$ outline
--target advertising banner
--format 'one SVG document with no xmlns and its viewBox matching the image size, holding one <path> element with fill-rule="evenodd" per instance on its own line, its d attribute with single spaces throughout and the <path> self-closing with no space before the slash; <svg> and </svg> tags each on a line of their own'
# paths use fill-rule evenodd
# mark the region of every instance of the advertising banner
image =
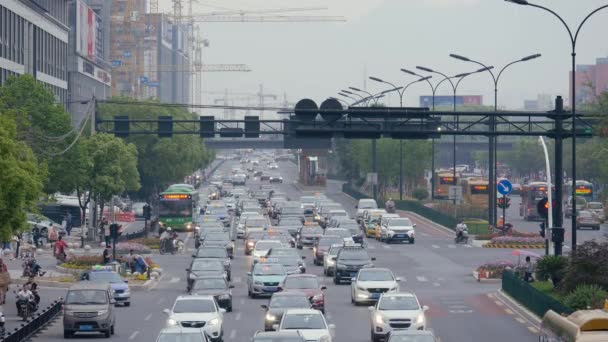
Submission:
<svg viewBox="0 0 608 342">
<path fill-rule="evenodd" d="M 82 56 L 94 61 L 96 57 L 101 55 L 101 43 L 96 41 L 102 38 L 97 36 L 101 30 L 100 26 L 101 20 L 97 14 L 81 0 L 77 0 L 76 3 L 77 14 L 76 19 L 76 52 Z"/>
</svg>

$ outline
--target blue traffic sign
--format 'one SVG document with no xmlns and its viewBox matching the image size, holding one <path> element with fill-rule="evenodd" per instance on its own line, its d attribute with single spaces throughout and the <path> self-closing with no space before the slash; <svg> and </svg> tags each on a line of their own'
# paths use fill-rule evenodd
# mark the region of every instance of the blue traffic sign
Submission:
<svg viewBox="0 0 608 342">
<path fill-rule="evenodd" d="M 505 196 L 511 193 L 513 188 L 512 183 L 508 180 L 505 179 L 500 181 L 497 184 L 497 191 L 501 194 Z"/>
<path fill-rule="evenodd" d="M 120 60 L 112 60 L 112 66 L 115 67 L 120 67 L 122 65 L 122 61 Z"/>
</svg>

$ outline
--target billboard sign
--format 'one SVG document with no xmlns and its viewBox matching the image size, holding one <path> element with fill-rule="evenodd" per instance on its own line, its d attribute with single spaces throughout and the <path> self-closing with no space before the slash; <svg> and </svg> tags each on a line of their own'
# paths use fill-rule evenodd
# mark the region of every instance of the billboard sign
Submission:
<svg viewBox="0 0 608 342">
<path fill-rule="evenodd" d="M 87 75 L 87 76 L 96 80 L 108 86 L 111 86 L 111 75 L 105 70 L 96 66 L 96 65 L 85 59 L 78 57 L 78 71 L 83 74 Z"/>
<path fill-rule="evenodd" d="M 82 0 L 76 0 L 76 9 L 77 13 L 76 18 L 76 52 L 80 55 L 92 61 L 95 61 L 97 57 L 102 57 L 101 18 Z"/>
<path fill-rule="evenodd" d="M 464 105 L 483 105 L 483 97 L 480 95 L 469 95 L 465 96 L 456 96 L 456 104 L 461 106 Z M 453 96 L 435 96 L 435 107 L 453 107 Z M 433 104 L 433 96 L 420 96 L 419 102 L 421 107 L 425 107 L 432 108 Z"/>
</svg>

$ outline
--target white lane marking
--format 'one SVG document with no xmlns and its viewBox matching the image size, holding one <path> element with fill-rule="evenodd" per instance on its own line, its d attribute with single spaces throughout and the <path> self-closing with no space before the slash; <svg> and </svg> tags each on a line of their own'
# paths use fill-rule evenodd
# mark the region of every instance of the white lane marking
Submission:
<svg viewBox="0 0 608 342">
<path fill-rule="evenodd" d="M 369 245 L 368 243 L 367 249 L 372 250 L 376 248 L 374 245 Z"/>
<path fill-rule="evenodd" d="M 420 282 L 426 282 L 429 280 L 426 277 L 422 276 L 416 276 L 416 279 Z"/>
<path fill-rule="evenodd" d="M 164 302 L 165 298 L 164 297 L 160 297 L 158 301 L 157 300 L 157 304 L 162 304 L 160 303 Z"/>
<path fill-rule="evenodd" d="M 180 279 L 179 277 L 172 277 L 169 282 L 172 283 L 178 283 Z"/>
<path fill-rule="evenodd" d="M 432 248 L 438 249 L 441 247 L 437 245 L 435 245 L 433 243 Z"/>
<path fill-rule="evenodd" d="M 129 340 L 134 340 L 135 338 L 139 333 L 139 331 L 135 330 L 137 331 L 135 331 L 130 335 Z"/>
<path fill-rule="evenodd" d="M 456 248 L 456 246 L 452 244 L 450 244 L 449 243 L 448 248 Z"/>
<path fill-rule="evenodd" d="M 391 249 L 392 247 L 388 245 L 383 245 L 381 246 L 385 249 Z"/>
<path fill-rule="evenodd" d="M 465 244 L 464 247 L 467 248 L 473 248 L 473 246 L 468 244 Z"/>
<path fill-rule="evenodd" d="M 539 329 L 536 328 L 531 326 L 529 326 L 527 327 L 529 331 L 530 331 L 534 334 L 538 334 L 539 333 Z"/>
<path fill-rule="evenodd" d="M 420 235 L 427 237 L 431 235 L 428 234 L 423 232 L 419 234 L 422 234 Z"/>
<path fill-rule="evenodd" d="M 505 305 L 501 302 L 497 300 L 494 301 L 494 302 L 497 306 L 501 306 L 501 307 Z"/>
<path fill-rule="evenodd" d="M 241 277 L 236 277 L 232 278 L 233 283 L 240 283 L 241 281 Z"/>
<path fill-rule="evenodd" d="M 240 303 L 241 305 L 245 304 L 245 299 L 240 299 Z"/>
<path fill-rule="evenodd" d="M 238 321 L 241 319 L 241 312 L 240 312 L 238 313 L 237 314 L 235 317 L 235 320 Z"/>
<path fill-rule="evenodd" d="M 432 284 L 434 285 L 433 286 L 437 287 L 441 286 L 441 284 L 437 282 L 436 282 Z"/>
<path fill-rule="evenodd" d="M 466 305 L 465 305 L 449 305 L 447 306 L 451 309 L 466 309 L 470 307 Z"/>
<path fill-rule="evenodd" d="M 236 330 L 232 330 L 229 335 L 229 339 L 234 339 L 236 336 Z"/>
<path fill-rule="evenodd" d="M 514 315 L 514 312 L 513 311 L 509 309 L 505 309 L 505 312 L 510 315 Z"/>
<path fill-rule="evenodd" d="M 515 320 L 522 324 L 525 324 L 526 323 L 525 320 L 519 317 L 515 317 Z"/>
<path fill-rule="evenodd" d="M 152 313 L 148 314 L 144 319 L 145 321 L 149 321 L 151 318 L 152 317 Z"/>
<path fill-rule="evenodd" d="M 184 245 L 188 245 L 187 244 L 192 235 L 192 232 L 188 232 L 186 235 L 186 237 L 184 241 L 183 240 L 184 244 Z"/>
</svg>

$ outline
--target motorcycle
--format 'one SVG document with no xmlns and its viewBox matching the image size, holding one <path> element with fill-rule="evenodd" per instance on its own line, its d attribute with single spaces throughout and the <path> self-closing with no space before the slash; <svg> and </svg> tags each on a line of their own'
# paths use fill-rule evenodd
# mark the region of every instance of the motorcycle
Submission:
<svg viewBox="0 0 608 342">
<path fill-rule="evenodd" d="M 2 336 L 6 335 L 5 322 L 5 317 L 1 311 L 0 313 L 0 337 L 4 337 Z"/>
<path fill-rule="evenodd" d="M 17 302 L 18 312 L 18 316 L 22 318 L 23 321 L 27 321 L 29 317 L 31 317 L 36 310 L 36 303 L 25 299 L 18 299 Z"/>
<path fill-rule="evenodd" d="M 396 213 L 396 208 L 394 203 L 387 203 L 385 207 L 385 210 L 388 212 L 386 213 L 392 214 Z"/>
<path fill-rule="evenodd" d="M 457 234 L 454 240 L 456 244 L 462 243 L 467 244 L 469 236 L 468 235 L 468 230 L 466 229 L 462 229 L 459 234 Z"/>
<path fill-rule="evenodd" d="M 159 253 L 162 255 L 169 253 L 171 254 L 175 254 L 174 245 L 172 239 L 162 239 L 160 243 Z"/>
</svg>

